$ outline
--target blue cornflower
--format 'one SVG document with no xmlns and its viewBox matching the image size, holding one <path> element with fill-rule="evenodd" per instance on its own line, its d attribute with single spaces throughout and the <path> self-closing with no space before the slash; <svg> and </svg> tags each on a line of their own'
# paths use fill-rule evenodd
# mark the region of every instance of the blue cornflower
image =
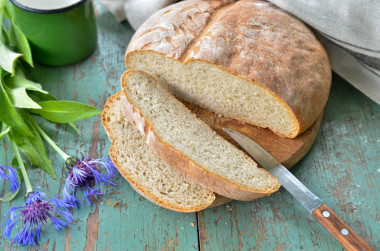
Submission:
<svg viewBox="0 0 380 251">
<path fill-rule="evenodd" d="M 72 215 L 70 211 L 69 212 L 70 205 L 56 198 L 52 198 L 48 200 L 45 200 L 46 195 L 42 192 L 36 192 L 39 188 L 38 186 L 36 190 L 30 194 L 21 207 L 14 207 L 6 212 L 5 217 L 9 216 L 9 219 L 2 224 L 2 228 L 6 227 L 2 237 L 8 237 L 11 241 L 11 233 L 14 226 L 20 221 L 24 224 L 22 228 L 13 239 L 14 242 L 24 245 L 37 245 L 37 241 L 39 240 L 42 226 L 46 224 L 49 218 L 53 223 L 55 228 L 59 230 L 63 227 L 71 223 Z M 61 215 L 65 220 L 58 218 Z"/>
<path fill-rule="evenodd" d="M 76 208 L 80 201 L 76 196 L 76 191 L 79 189 L 83 191 L 84 198 L 80 199 L 84 201 L 86 200 L 91 206 L 90 196 L 97 198 L 97 195 L 101 195 L 100 188 L 101 184 L 105 185 L 109 184 L 117 186 L 116 184 L 108 180 L 113 177 L 117 174 L 117 170 L 115 166 L 109 158 L 92 159 L 88 157 L 81 160 L 71 157 L 67 162 L 69 170 L 65 185 L 63 191 L 63 198 L 65 202 Z M 105 168 L 108 174 L 106 175 L 101 174 L 100 170 L 101 166 Z"/>
<path fill-rule="evenodd" d="M 19 179 L 20 181 L 20 179 L 16 169 L 12 168 L 13 167 L 4 166 L 0 165 L 0 182 L 2 179 L 7 180 L 10 182 L 10 190 L 13 194 L 20 186 Z M 6 174 L 5 170 L 8 170 L 8 174 Z"/>
</svg>

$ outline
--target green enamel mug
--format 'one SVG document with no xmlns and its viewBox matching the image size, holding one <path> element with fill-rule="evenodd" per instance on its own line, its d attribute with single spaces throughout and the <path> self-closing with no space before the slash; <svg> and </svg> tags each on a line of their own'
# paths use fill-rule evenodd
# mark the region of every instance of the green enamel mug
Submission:
<svg viewBox="0 0 380 251">
<path fill-rule="evenodd" d="M 28 39 L 31 47 L 33 59 L 40 64 L 54 66 L 68 65 L 82 60 L 92 54 L 97 45 L 97 40 L 96 23 L 92 0 L 9 0 L 13 6 L 13 10 L 16 23 Z"/>
</svg>

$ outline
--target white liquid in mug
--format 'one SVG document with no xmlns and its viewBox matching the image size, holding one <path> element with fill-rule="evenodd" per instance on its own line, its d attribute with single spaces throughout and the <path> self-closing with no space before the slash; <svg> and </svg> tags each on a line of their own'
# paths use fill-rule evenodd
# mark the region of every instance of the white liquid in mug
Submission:
<svg viewBox="0 0 380 251">
<path fill-rule="evenodd" d="M 24 6 L 30 8 L 40 10 L 54 10 L 64 8 L 75 4 L 81 1 L 82 0 L 15 0 L 15 1 Z"/>
</svg>

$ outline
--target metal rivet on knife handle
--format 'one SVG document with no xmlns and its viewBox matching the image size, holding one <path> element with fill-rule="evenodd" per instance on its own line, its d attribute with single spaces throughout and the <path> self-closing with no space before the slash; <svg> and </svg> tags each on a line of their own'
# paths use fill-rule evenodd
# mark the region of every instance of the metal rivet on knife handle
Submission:
<svg viewBox="0 0 380 251">
<path fill-rule="evenodd" d="M 346 236 L 347 234 L 348 236 L 349 231 L 347 229 L 343 229 L 342 228 L 341 233 Z"/>
<path fill-rule="evenodd" d="M 322 213 L 324 217 L 328 218 L 330 215 L 331 214 L 327 211 L 323 211 L 323 213 Z"/>
</svg>

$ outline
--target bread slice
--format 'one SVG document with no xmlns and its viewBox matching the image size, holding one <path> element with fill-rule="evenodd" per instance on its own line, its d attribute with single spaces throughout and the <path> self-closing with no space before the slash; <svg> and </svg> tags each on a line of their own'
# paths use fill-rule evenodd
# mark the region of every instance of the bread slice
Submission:
<svg viewBox="0 0 380 251">
<path fill-rule="evenodd" d="M 222 115 L 262 127 L 266 127 L 281 136 L 293 138 L 299 135 L 311 126 L 321 114 L 327 101 L 331 84 L 331 71 L 327 54 L 311 30 L 300 20 L 268 2 L 251 0 L 229 1 L 211 1 L 189 0 L 176 3 L 155 13 L 138 29 L 129 43 L 125 59 L 128 69 L 142 70 L 156 77 L 159 83 L 179 99 L 196 105 Z"/>
<path fill-rule="evenodd" d="M 123 105 L 121 97 L 123 93 L 119 92 L 108 99 L 103 112 L 102 117 L 103 125 L 112 143 L 109 152 L 111 158 L 121 174 L 126 178 L 134 189 L 146 198 L 162 207 L 179 212 L 191 212 L 198 211 L 210 206 L 214 201 L 215 197 L 213 193 L 188 179 L 183 175 L 169 167 L 150 150 L 138 130 L 131 125 L 124 117 L 122 110 Z"/>
<path fill-rule="evenodd" d="M 125 100 L 124 107 L 125 114 L 129 121 L 134 124 L 145 137 L 150 148 L 163 160 L 172 167 L 198 183 L 223 196 L 238 200 L 252 200 L 275 192 L 280 186 L 279 181 L 263 169 L 257 167 L 256 163 L 242 152 L 221 137 L 193 114 L 180 102 L 172 96 L 158 84 L 154 77 L 141 71 L 129 70 L 122 75 L 121 82 Z"/>
</svg>

